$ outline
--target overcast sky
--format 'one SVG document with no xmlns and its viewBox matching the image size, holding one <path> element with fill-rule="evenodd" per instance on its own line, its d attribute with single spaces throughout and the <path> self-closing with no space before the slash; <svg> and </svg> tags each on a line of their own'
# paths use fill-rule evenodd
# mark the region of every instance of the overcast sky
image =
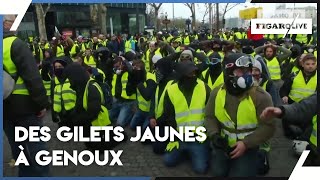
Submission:
<svg viewBox="0 0 320 180">
<path fill-rule="evenodd" d="M 239 10 L 242 10 L 247 8 L 256 7 L 262 7 L 263 9 L 263 13 L 264 17 L 270 17 L 275 11 L 276 5 L 279 5 L 280 3 L 277 4 L 273 3 L 243 3 L 236 6 L 226 13 L 226 14 L 225 18 L 236 17 L 240 16 L 239 15 Z M 182 3 L 174 3 L 174 15 L 177 19 L 177 17 L 187 18 L 191 16 L 191 13 L 189 8 Z M 173 3 L 164 3 L 161 7 L 160 12 L 164 13 L 167 12 L 169 20 L 170 19 L 172 19 L 173 15 Z M 206 9 L 204 3 L 196 3 L 196 19 L 202 21 L 202 19 Z M 312 6 L 317 7 L 317 3 L 295 3 L 295 7 L 301 7 Z M 294 7 L 294 3 L 286 3 L 286 7 L 288 8 L 292 8 Z M 221 3 L 220 8 L 220 9 L 224 8 L 226 4 Z M 230 3 L 228 7 L 229 8 L 235 5 L 235 3 Z M 205 20 L 208 19 L 208 14 L 205 19 Z"/>
</svg>

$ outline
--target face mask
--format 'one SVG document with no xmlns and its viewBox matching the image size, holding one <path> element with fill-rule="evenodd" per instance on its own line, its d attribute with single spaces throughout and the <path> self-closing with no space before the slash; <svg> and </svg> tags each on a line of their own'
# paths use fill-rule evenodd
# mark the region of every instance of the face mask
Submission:
<svg viewBox="0 0 320 180">
<path fill-rule="evenodd" d="M 222 66 L 221 68 L 221 63 L 219 62 L 220 63 L 210 64 L 209 65 L 209 69 L 210 73 L 215 74 L 220 74 L 221 72 Z"/>
<path fill-rule="evenodd" d="M 62 76 L 64 68 L 58 68 L 54 69 L 54 74 L 59 78 Z"/>
<path fill-rule="evenodd" d="M 252 75 L 250 74 L 244 74 L 244 75 L 240 77 L 236 76 L 228 76 L 226 79 L 226 87 L 229 93 L 235 95 L 239 95 L 246 91 L 247 90 L 251 87 L 252 87 L 254 80 Z"/>
<path fill-rule="evenodd" d="M 314 51 L 314 49 L 310 49 L 312 48 L 308 49 L 309 54 L 310 53 L 313 53 Z"/>
</svg>

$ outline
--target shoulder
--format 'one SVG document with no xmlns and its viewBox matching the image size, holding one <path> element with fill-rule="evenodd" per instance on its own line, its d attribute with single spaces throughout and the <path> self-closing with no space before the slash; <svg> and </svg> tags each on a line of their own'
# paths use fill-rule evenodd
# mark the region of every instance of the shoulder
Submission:
<svg viewBox="0 0 320 180">
<path fill-rule="evenodd" d="M 256 98 L 257 102 L 258 103 L 264 102 L 263 103 L 269 102 L 273 102 L 272 101 L 271 95 L 267 92 L 261 87 L 259 86 L 257 86 L 253 88 L 256 88 L 255 93 Z"/>
</svg>

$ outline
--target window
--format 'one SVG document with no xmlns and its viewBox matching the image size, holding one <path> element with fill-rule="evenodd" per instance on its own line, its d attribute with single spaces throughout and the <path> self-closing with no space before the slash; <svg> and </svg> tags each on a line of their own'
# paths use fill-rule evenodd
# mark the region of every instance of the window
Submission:
<svg viewBox="0 0 320 180">
<path fill-rule="evenodd" d="M 23 17 L 22 22 L 33 22 L 34 21 L 33 14 L 32 12 L 26 12 L 25 16 Z"/>
</svg>

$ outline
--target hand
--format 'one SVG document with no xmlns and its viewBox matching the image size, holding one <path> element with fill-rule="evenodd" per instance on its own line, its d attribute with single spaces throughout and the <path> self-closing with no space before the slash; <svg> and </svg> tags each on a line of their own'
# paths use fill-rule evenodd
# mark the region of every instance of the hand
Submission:
<svg viewBox="0 0 320 180">
<path fill-rule="evenodd" d="M 150 124 L 151 128 L 154 128 L 157 124 L 156 119 L 152 118 L 150 120 Z"/>
<path fill-rule="evenodd" d="M 282 110 L 280 108 L 274 107 L 268 107 L 261 113 L 260 117 L 262 120 L 269 119 L 273 118 L 278 117 L 282 114 Z"/>
<path fill-rule="evenodd" d="M 40 111 L 37 116 L 39 118 L 43 118 L 44 117 L 46 113 L 46 109 L 44 109 Z"/>
<path fill-rule="evenodd" d="M 284 104 L 288 104 L 288 97 L 286 96 L 285 95 L 282 99 L 282 100 Z"/>
<path fill-rule="evenodd" d="M 230 153 L 231 159 L 235 159 L 243 155 L 247 148 L 246 147 L 243 141 L 238 141 L 234 147 L 236 148 Z"/>
</svg>

